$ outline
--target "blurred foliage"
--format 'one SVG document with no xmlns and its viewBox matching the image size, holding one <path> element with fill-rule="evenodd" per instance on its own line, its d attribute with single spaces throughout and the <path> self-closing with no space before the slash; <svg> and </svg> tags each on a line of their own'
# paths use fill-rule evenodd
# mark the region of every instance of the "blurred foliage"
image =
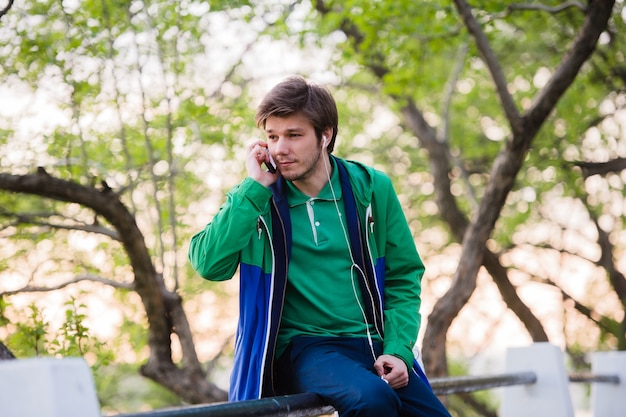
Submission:
<svg viewBox="0 0 626 417">
<path fill-rule="evenodd" d="M 163 408 L 183 405 L 179 398 L 155 382 L 140 375 L 139 364 L 117 363 L 99 369 L 96 381 L 96 388 L 103 415 L 115 415 L 121 413 L 133 413 L 150 410 L 155 410 Z"/>
<path fill-rule="evenodd" d="M 497 411 L 499 406 L 499 401 L 498 397 L 493 390 L 482 390 L 471 393 L 450 395 L 446 396 L 447 406 L 450 412 L 454 416 L 479 417 L 485 417 L 485 411 L 493 413 L 493 415 L 497 415 Z M 454 359 L 450 361 L 450 376 L 463 376 L 472 375 L 471 365 L 467 359 Z"/>
<path fill-rule="evenodd" d="M 64 319 L 55 331 L 47 317 L 46 310 L 35 303 L 30 304 L 25 312 L 25 316 L 18 319 L 14 326 L 7 323 L 3 324 L 16 328 L 8 336 L 6 340 L 8 348 L 19 358 L 34 357 L 84 357 L 93 371 L 98 397 L 102 410 L 107 413 L 136 412 L 147 409 L 153 409 L 182 404 L 176 396 L 152 381 L 141 377 L 139 373 L 139 364 L 116 363 L 116 340 L 103 341 L 93 335 L 85 323 L 87 306 L 71 296 L 65 303 Z M 141 339 L 146 329 L 136 323 L 125 323 L 120 329 L 120 337 L 135 338 L 136 346 L 146 345 Z"/>
<path fill-rule="evenodd" d="M 95 372 L 101 367 L 109 365 L 114 359 L 114 351 L 104 342 L 91 335 L 89 329 L 84 323 L 86 306 L 72 297 L 65 304 L 65 310 L 64 319 L 55 332 L 46 316 L 45 308 L 41 308 L 35 303 L 29 304 L 25 316 L 20 318 L 15 324 L 5 323 L 14 329 L 7 338 L 7 346 L 18 358 L 22 358 L 35 356 L 40 357 L 86 357 Z"/>
</svg>

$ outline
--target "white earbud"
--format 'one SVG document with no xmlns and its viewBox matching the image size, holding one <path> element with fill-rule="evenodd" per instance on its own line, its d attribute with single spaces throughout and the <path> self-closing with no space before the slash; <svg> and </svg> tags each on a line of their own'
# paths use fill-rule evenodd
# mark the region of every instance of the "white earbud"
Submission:
<svg viewBox="0 0 626 417">
<path fill-rule="evenodd" d="M 322 147 L 325 147 L 327 142 L 327 138 L 325 135 L 321 138 L 323 138 Z"/>
</svg>

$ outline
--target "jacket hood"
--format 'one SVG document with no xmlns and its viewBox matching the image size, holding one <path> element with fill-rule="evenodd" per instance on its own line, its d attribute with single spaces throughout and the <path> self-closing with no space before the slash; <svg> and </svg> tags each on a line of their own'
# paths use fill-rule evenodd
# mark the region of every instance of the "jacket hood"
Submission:
<svg viewBox="0 0 626 417">
<path fill-rule="evenodd" d="M 367 206 L 371 203 L 374 187 L 374 180 L 376 172 L 373 168 L 369 167 L 358 161 L 348 160 L 343 159 L 332 156 L 337 163 L 343 163 L 350 175 L 351 183 L 355 197 L 362 206 Z"/>
</svg>

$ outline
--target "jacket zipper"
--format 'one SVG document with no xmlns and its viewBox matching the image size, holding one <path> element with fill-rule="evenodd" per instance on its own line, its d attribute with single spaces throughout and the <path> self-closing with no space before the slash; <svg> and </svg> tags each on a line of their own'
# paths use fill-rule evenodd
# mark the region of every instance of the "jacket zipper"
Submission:
<svg viewBox="0 0 626 417">
<path fill-rule="evenodd" d="M 258 399 L 262 398 L 263 389 L 263 382 L 265 374 L 265 364 L 267 359 L 268 341 L 271 328 L 271 316 L 273 300 L 275 280 L 274 261 L 274 256 L 275 258 L 273 243 L 270 237 L 269 228 L 265 220 L 262 216 L 259 216 L 257 222 L 258 239 L 260 240 L 262 235 L 263 229 L 266 231 L 272 256 L 272 269 L 271 273 L 270 296 L 268 307 L 268 315 L 266 319 L 268 324 L 265 336 L 265 341 L 262 355 L 263 359 L 261 364 L 258 384 L 259 390 L 258 395 Z"/>
<path fill-rule="evenodd" d="M 268 309 L 268 315 L 267 319 L 268 327 L 265 336 L 265 344 L 263 354 L 263 360 L 261 366 L 261 370 L 259 382 L 259 398 L 261 398 L 263 391 L 263 384 L 265 373 L 265 365 L 268 359 L 271 361 L 270 364 L 270 382 L 272 394 L 274 391 L 274 358 L 276 346 L 276 340 L 274 340 L 274 344 L 272 347 L 272 357 L 268 358 L 269 342 L 271 327 L 271 321 L 272 307 L 274 303 L 275 271 L 276 256 L 272 241 L 267 224 L 263 218 L 259 215 L 259 221 L 262 222 L 267 234 L 271 249 L 272 267 L 270 293 L 270 297 Z M 280 327 L 282 316 L 282 310 L 284 306 L 284 298 L 285 292 L 283 287 L 281 305 L 281 310 L 278 317 L 277 332 Z M 285 234 L 285 229 L 282 217 L 278 213 L 278 218 L 280 222 L 280 226 L 283 230 L 283 237 Z M 273 198 L 271 203 L 275 206 L 277 214 L 278 212 Z M 286 257 L 284 262 L 287 262 Z M 285 241 L 285 248 L 287 245 Z"/>
<path fill-rule="evenodd" d="M 382 338 L 384 331 L 384 316 L 382 295 L 378 288 L 378 282 L 379 278 L 375 268 L 374 261 L 371 250 L 370 239 L 370 234 L 372 234 L 373 236 L 375 223 L 372 213 L 371 203 L 369 204 L 366 209 L 365 217 L 367 221 L 369 228 L 370 233 L 365 233 L 366 243 L 366 249 L 369 255 L 369 259 L 374 276 L 375 289 L 375 293 L 379 300 L 379 303 L 381 310 L 379 313 L 381 318 L 381 323 L 382 329 L 378 329 L 378 326 L 374 326 L 379 334 Z"/>
</svg>

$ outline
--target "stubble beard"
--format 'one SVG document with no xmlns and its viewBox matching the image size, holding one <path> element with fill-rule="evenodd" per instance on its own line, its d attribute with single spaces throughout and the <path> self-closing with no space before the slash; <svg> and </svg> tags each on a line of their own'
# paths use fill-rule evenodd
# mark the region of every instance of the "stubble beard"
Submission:
<svg viewBox="0 0 626 417">
<path fill-rule="evenodd" d="M 323 153 L 321 148 L 319 148 L 316 153 L 303 161 L 302 160 L 302 165 L 304 165 L 304 172 L 289 174 L 291 173 L 281 174 L 285 179 L 292 182 L 305 181 L 309 178 L 313 176 L 320 162 Z"/>
</svg>

